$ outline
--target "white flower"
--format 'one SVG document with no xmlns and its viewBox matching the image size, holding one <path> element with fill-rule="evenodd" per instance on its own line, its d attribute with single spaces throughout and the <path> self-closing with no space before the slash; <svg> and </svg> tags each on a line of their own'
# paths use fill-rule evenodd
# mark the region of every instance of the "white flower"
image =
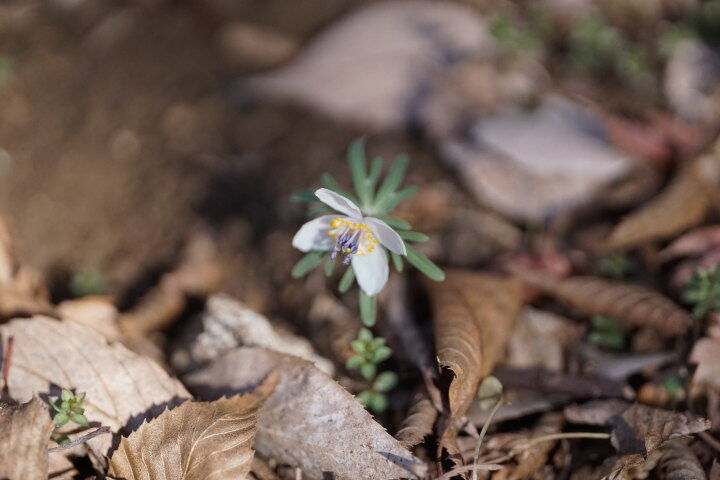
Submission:
<svg viewBox="0 0 720 480">
<path fill-rule="evenodd" d="M 318 199 L 344 215 L 335 214 L 318 217 L 304 224 L 293 238 L 292 245 L 302 251 L 330 251 L 333 259 L 339 254 L 345 254 L 344 265 L 351 262 L 359 285 L 366 294 L 372 296 L 382 290 L 388 279 L 388 261 L 383 247 L 397 254 L 406 255 L 406 249 L 403 240 L 391 227 L 381 220 L 373 217 L 364 217 L 360 209 L 350 200 L 335 192 L 322 187 L 314 193 Z"/>
</svg>

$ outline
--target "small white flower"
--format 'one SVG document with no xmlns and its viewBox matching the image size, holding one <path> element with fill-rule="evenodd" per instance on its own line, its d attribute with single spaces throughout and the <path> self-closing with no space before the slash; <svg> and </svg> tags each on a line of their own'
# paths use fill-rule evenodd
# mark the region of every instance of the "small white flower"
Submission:
<svg viewBox="0 0 720 480">
<path fill-rule="evenodd" d="M 406 255 L 406 249 L 403 240 L 391 227 L 381 220 L 373 217 L 364 217 L 360 209 L 350 200 L 335 192 L 322 187 L 315 192 L 318 199 L 343 215 L 334 214 L 321 216 L 304 224 L 293 238 L 293 246 L 304 252 L 313 251 L 330 251 L 333 259 L 339 254 L 345 254 L 343 263 L 348 265 L 351 261 L 359 285 L 366 294 L 371 296 L 380 292 L 388 280 L 388 261 L 383 247 L 397 254 Z"/>
</svg>

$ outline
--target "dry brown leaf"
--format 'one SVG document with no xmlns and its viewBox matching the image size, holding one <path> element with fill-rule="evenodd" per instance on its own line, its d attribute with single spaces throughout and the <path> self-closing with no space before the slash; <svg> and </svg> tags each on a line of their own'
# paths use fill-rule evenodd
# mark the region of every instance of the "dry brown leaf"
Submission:
<svg viewBox="0 0 720 480">
<path fill-rule="evenodd" d="M 662 251 L 660 255 L 663 260 L 669 260 L 680 257 L 701 255 L 720 246 L 720 225 L 714 225 L 697 228 L 691 231 L 674 240 L 671 244 Z"/>
<path fill-rule="evenodd" d="M 689 415 L 668 410 L 615 400 L 599 400 L 589 402 L 583 405 L 573 405 L 565 408 L 565 416 L 570 422 L 598 425 L 604 425 L 612 427 L 612 443 L 621 454 L 634 454 L 639 453 L 647 455 L 662 447 L 666 442 L 672 439 L 704 431 L 711 427 L 709 420 L 694 418 Z"/>
<path fill-rule="evenodd" d="M 585 332 L 585 327 L 566 318 L 544 311 L 526 307 L 520 316 L 508 344 L 508 355 L 503 363 L 508 366 L 519 368 L 544 368 L 549 371 L 558 372 L 565 367 L 565 351 L 569 346 L 577 344 L 582 338 Z"/>
<path fill-rule="evenodd" d="M 300 357 L 314 362 L 317 367 L 331 375 L 334 373 L 334 366 L 330 361 L 318 355 L 309 341 L 273 326 L 267 318 L 227 295 L 219 294 L 209 298 L 204 312 L 191 324 L 178 341 L 172 355 L 172 365 L 182 373 L 206 364 L 228 351 L 241 346 L 259 346 Z"/>
<path fill-rule="evenodd" d="M 296 41 L 281 32 L 262 25 L 237 20 L 225 24 L 220 30 L 217 36 L 217 41 L 229 63 L 234 66 L 239 66 L 245 69 L 249 68 L 262 69 L 276 66 L 290 58 L 296 51 L 298 46 Z"/>
<path fill-rule="evenodd" d="M 63 453 L 57 452 L 49 452 L 49 461 L 48 478 L 52 480 L 75 480 L 79 474 L 79 472 L 71 461 Z"/>
<path fill-rule="evenodd" d="M 662 450 L 662 456 L 658 466 L 659 476 L 660 480 L 704 480 L 707 478 L 704 470 L 697 457 L 691 449 L 685 443 L 680 440 L 674 440 L 667 443 Z"/>
<path fill-rule="evenodd" d="M 210 235 L 203 231 L 198 231 L 190 239 L 184 250 L 180 263 L 176 269 L 162 276 L 157 286 L 148 292 L 132 310 L 119 318 L 119 328 L 129 336 L 143 336 L 150 332 L 163 329 L 179 317 L 186 305 L 188 295 L 204 296 L 219 291 L 225 277 L 223 265 L 217 255 L 216 246 Z"/>
<path fill-rule="evenodd" d="M 11 400 L 0 400 L 0 478 L 4 479 L 21 480 L 46 480 L 48 475 L 48 443 L 53 426 L 46 403 L 34 396 L 30 402 L 23 404 L 19 404 Z"/>
<path fill-rule="evenodd" d="M 560 279 L 537 272 L 513 268 L 513 273 L 530 285 L 540 289 L 560 301 L 589 315 L 600 314 L 610 316 L 631 326 L 652 326 L 665 336 L 672 337 L 683 334 L 692 323 L 689 314 L 670 300 L 658 293 L 641 286 L 622 283 L 589 276 L 582 276 Z"/>
<path fill-rule="evenodd" d="M 430 284 L 430 295 L 433 306 L 437 357 L 441 368 L 453 376 L 448 393 L 450 414 L 456 421 L 464 415 L 475 396 L 480 380 L 489 374 L 503 354 L 513 329 L 513 325 L 522 305 L 520 281 L 485 274 L 460 271 L 449 271 L 444 282 Z"/>
<path fill-rule="evenodd" d="M 720 461 L 719 463 L 717 459 L 715 460 L 714 460 L 711 468 L 709 476 L 709 480 L 720 480 Z"/>
<path fill-rule="evenodd" d="M 690 355 L 690 361 L 698 365 L 693 375 L 690 392 L 691 396 L 695 396 L 712 391 L 720 393 L 720 329 L 720 322 L 717 324 L 712 324 L 708 330 L 709 336 L 697 340 Z"/>
<path fill-rule="evenodd" d="M 711 156 L 705 156 L 694 161 L 680 172 L 672 182 L 650 202 L 627 216 L 615 227 L 607 241 L 607 248 L 633 247 L 650 241 L 670 238 L 700 223 L 711 205 L 711 197 L 708 192 L 717 187 L 717 171 L 719 167 L 716 159 Z"/>
<path fill-rule="evenodd" d="M 514 457 L 515 465 L 508 465 L 503 469 L 492 475 L 493 480 L 519 480 L 536 477 L 531 476 L 540 470 L 547 462 L 549 455 L 555 447 L 557 441 L 545 441 L 536 443 L 523 449 L 519 454 Z M 560 432 L 563 422 L 562 415 L 552 413 L 546 415 L 542 418 L 540 423 L 529 436 L 522 439 L 522 442 L 531 442 L 535 438 Z"/>
<path fill-rule="evenodd" d="M 278 374 L 274 371 L 255 392 L 216 400 L 211 402 L 197 402 L 187 401 L 174 409 L 166 411 L 128 436 L 123 438 L 109 461 L 109 475 L 127 480 L 197 480 L 231 478 L 245 479 L 250 470 L 254 453 L 252 445 L 256 430 L 259 409 L 278 381 Z"/>
<path fill-rule="evenodd" d="M 321 480 L 331 471 L 337 480 L 345 480 L 362 478 L 367 480 L 422 476 L 425 470 L 424 465 L 387 433 L 354 398 L 330 377 L 305 360 L 258 347 L 244 347 L 227 353 L 207 367 L 184 377 L 186 384 L 202 398 L 216 398 L 220 395 L 246 391 L 275 368 L 281 373 L 281 379 L 275 391 L 261 408 L 254 448 L 262 455 L 292 466 L 298 466 L 310 480 Z"/>
<path fill-rule="evenodd" d="M 404 447 L 409 449 L 423 442 L 424 438 L 433 432 L 433 427 L 438 416 L 438 412 L 432 402 L 424 391 L 419 391 L 414 396 L 408 414 L 396 435 L 396 437 Z"/>
<path fill-rule="evenodd" d="M 84 403 L 85 413 L 89 421 L 108 426 L 116 433 L 124 428 L 131 430 L 141 424 L 144 419 L 153 417 L 162 412 L 166 405 L 174 405 L 191 396 L 178 381 L 172 378 L 153 361 L 133 353 L 122 345 L 108 342 L 99 333 L 77 324 L 57 321 L 50 318 L 37 316 L 31 319 L 15 320 L 0 327 L 0 335 L 14 337 L 14 351 L 9 380 L 9 391 L 13 398 L 26 400 L 37 394 L 58 393 L 58 389 L 62 388 L 87 393 Z M 102 435 L 86 442 L 96 460 L 102 461 L 109 449 L 112 441 L 111 435 Z"/>
<path fill-rule="evenodd" d="M 64 301 L 57 306 L 57 312 L 62 320 L 79 324 L 96 331 L 101 334 L 109 341 L 119 341 L 122 336 L 117 324 L 119 316 L 118 310 L 111 302 L 110 297 L 98 296 L 88 296 L 77 299 L 69 300 Z"/>
</svg>

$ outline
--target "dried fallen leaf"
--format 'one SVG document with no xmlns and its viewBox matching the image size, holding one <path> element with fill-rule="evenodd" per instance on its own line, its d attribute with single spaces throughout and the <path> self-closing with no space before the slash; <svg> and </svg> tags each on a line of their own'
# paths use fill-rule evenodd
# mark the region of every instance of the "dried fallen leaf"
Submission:
<svg viewBox="0 0 720 480">
<path fill-rule="evenodd" d="M 662 447 L 669 440 L 701 432 L 710 428 L 709 420 L 694 418 L 689 415 L 668 410 L 629 403 L 617 400 L 597 400 L 581 405 L 573 405 L 565 408 L 565 416 L 570 422 L 609 426 L 613 428 L 611 440 L 616 449 L 622 454 L 634 454 L 639 453 L 647 455 Z"/>
<path fill-rule="evenodd" d="M 604 188 L 628 174 L 630 165 L 625 155 L 608 143 L 603 135 L 604 125 L 578 105 L 559 98 L 548 98 L 534 111 L 514 111 L 494 117 L 480 119 L 472 130 L 476 141 L 461 143 L 455 140 L 443 144 L 444 159 L 462 173 L 462 179 L 479 200 L 505 215 L 524 221 L 543 222 L 553 215 L 589 204 Z"/>
<path fill-rule="evenodd" d="M 422 476 L 426 468 L 384 430 L 356 400 L 330 377 L 305 360 L 258 347 L 244 347 L 227 353 L 207 367 L 184 377 L 186 384 L 202 398 L 216 398 L 220 395 L 246 391 L 275 368 L 281 373 L 281 379 L 277 387 L 261 409 L 254 449 L 262 455 L 293 466 L 298 466 L 310 480 L 325 478 L 331 472 L 337 480 L 362 478 L 367 480 Z"/>
<path fill-rule="evenodd" d="M 69 300 L 64 301 L 57 306 L 57 311 L 61 319 L 68 322 L 76 323 L 96 331 L 101 334 L 109 341 L 116 341 L 120 340 L 122 336 L 117 324 L 119 313 L 117 309 L 111 302 L 110 298 L 101 296 L 88 296 L 77 299 Z"/>
<path fill-rule="evenodd" d="M 377 129 L 401 128 L 413 119 L 407 114 L 417 114 L 418 104 L 424 102 L 429 93 L 425 87 L 459 60 L 468 55 L 486 56 L 495 45 L 480 17 L 471 9 L 461 4 L 408 1 L 394 1 L 367 5 L 338 22 L 321 34 L 289 64 L 267 74 L 250 77 L 241 85 L 252 93 L 299 102 L 338 119 L 358 122 Z"/>
<path fill-rule="evenodd" d="M 46 317 L 37 316 L 29 319 L 13 321 L 0 327 L 0 334 L 6 337 L 13 336 L 15 345 L 9 381 L 9 392 L 13 398 L 27 400 L 35 394 L 55 392 L 59 388 L 88 393 L 84 402 L 85 414 L 89 421 L 108 426 L 116 433 L 125 428 L 131 430 L 139 426 L 144 419 L 156 416 L 168 405 L 175 405 L 191 396 L 178 381 L 172 378 L 153 361 L 133 353 L 120 344 L 107 342 L 99 333 L 77 324 L 57 321 Z M 96 460 L 102 462 L 112 443 L 111 435 L 102 435 L 86 442 Z"/>
<path fill-rule="evenodd" d="M 409 449 L 423 442 L 424 438 L 433 432 L 433 427 L 438 416 L 438 412 L 432 402 L 424 391 L 415 393 L 407 416 L 403 422 L 399 431 L 397 432 L 396 437 L 404 447 Z"/>
<path fill-rule="evenodd" d="M 118 448 L 109 460 L 109 475 L 127 480 L 195 480 L 229 478 L 245 479 L 250 470 L 254 453 L 252 445 L 256 430 L 259 409 L 278 381 L 278 374 L 274 371 L 255 392 L 207 402 L 187 401 L 174 409 L 166 411 L 128 436 L 122 439 Z"/>
<path fill-rule="evenodd" d="M 46 404 L 37 397 L 33 397 L 30 402 L 23 404 L 5 400 L 0 400 L 0 478 L 4 479 L 21 480 L 46 480 L 48 476 L 48 442 L 53 426 Z"/>
<path fill-rule="evenodd" d="M 493 475 L 493 480 L 519 480 L 529 478 L 533 478 L 532 474 L 537 472 L 547 463 L 548 457 L 556 445 L 556 441 L 548 441 L 538 442 L 533 444 L 533 439 L 547 435 L 560 432 L 563 422 L 562 416 L 554 413 L 546 414 L 541 420 L 540 423 L 533 431 L 530 435 L 522 439 L 523 443 L 531 444 L 521 450 L 519 454 L 514 457 L 515 464 L 506 466 L 504 469 Z"/>
<path fill-rule="evenodd" d="M 658 467 L 660 480 L 704 480 L 707 478 L 704 470 L 697 457 L 687 444 L 680 440 L 674 440 L 668 442 L 662 449 L 662 455 Z"/>
<path fill-rule="evenodd" d="M 267 318 L 227 295 L 220 294 L 209 297 L 205 310 L 195 324 L 191 324 L 179 340 L 172 355 L 172 365 L 182 373 L 206 364 L 228 351 L 240 346 L 259 346 L 300 357 L 314 362 L 317 367 L 329 374 L 333 375 L 334 369 L 332 362 L 318 355 L 308 340 L 274 327 Z"/>
<path fill-rule="evenodd" d="M 690 393 L 692 397 L 711 391 L 720 393 L 720 321 L 714 318 L 708 330 L 708 336 L 697 340 L 690 355 L 689 360 L 698 365 L 692 377 Z"/>
<path fill-rule="evenodd" d="M 691 324 L 691 319 L 687 312 L 665 297 L 658 293 L 640 286 L 611 281 L 589 276 L 581 276 L 564 279 L 558 279 L 551 276 L 514 267 L 512 272 L 528 284 L 589 315 L 599 314 L 610 316 L 631 326 L 652 326 L 668 338 L 683 334 Z"/>
<path fill-rule="evenodd" d="M 480 273 L 451 271 L 444 282 L 431 284 L 430 294 L 433 305 L 437 357 L 441 368 L 452 376 L 448 394 L 450 411 L 453 421 L 464 415 L 475 396 L 480 380 L 489 374 L 503 354 L 521 307 L 521 285 L 518 281 Z"/>
<path fill-rule="evenodd" d="M 560 372 L 565 366 L 565 351 L 569 346 L 577 344 L 583 337 L 585 329 L 582 325 L 552 313 L 526 307 L 520 316 L 508 344 L 508 354 L 504 364 L 511 367 L 522 368 L 544 368 L 549 371 Z"/>
<path fill-rule="evenodd" d="M 711 154 L 694 161 L 680 172 L 672 182 L 652 200 L 627 216 L 615 227 L 606 243 L 608 248 L 619 248 L 636 246 L 650 241 L 670 238 L 700 223 L 711 205 L 711 197 L 708 192 L 717 187 L 719 163 Z"/>
<path fill-rule="evenodd" d="M 671 244 L 662 251 L 660 255 L 665 260 L 669 260 L 680 257 L 689 256 L 701 255 L 720 246 L 720 225 L 713 225 L 698 228 L 691 231 L 674 240 Z"/>
</svg>

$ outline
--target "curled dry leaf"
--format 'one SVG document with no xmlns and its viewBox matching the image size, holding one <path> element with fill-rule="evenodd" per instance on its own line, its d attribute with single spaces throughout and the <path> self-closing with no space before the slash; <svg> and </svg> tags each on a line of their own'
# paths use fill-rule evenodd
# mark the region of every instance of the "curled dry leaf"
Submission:
<svg viewBox="0 0 720 480">
<path fill-rule="evenodd" d="M 690 361 L 698 365 L 693 375 L 690 392 L 691 396 L 695 396 L 712 391 L 720 394 L 720 321 L 713 322 L 708 330 L 709 336 L 697 340 L 690 355 Z"/>
<path fill-rule="evenodd" d="M 598 400 L 589 402 L 583 405 L 573 405 L 565 408 L 565 415 L 568 420 L 575 423 L 585 423 L 595 425 L 603 425 L 612 427 L 612 443 L 621 454 L 640 454 L 647 455 L 664 446 L 669 440 L 701 432 L 711 427 L 708 420 L 695 418 L 689 415 L 668 410 L 629 403 L 617 400 Z"/>
<path fill-rule="evenodd" d="M 675 240 L 659 254 L 665 260 L 669 260 L 680 257 L 701 255 L 709 251 L 720 247 L 720 225 L 713 225 L 695 229 L 683 235 Z"/>
<path fill-rule="evenodd" d="M 122 439 L 118 448 L 109 460 L 109 475 L 127 480 L 197 480 L 231 478 L 245 479 L 250 471 L 254 453 L 252 445 L 256 430 L 259 409 L 278 381 L 278 372 L 272 372 L 255 392 L 216 400 L 211 402 L 186 402 L 172 410 L 167 410 L 158 417 L 143 425 L 129 436 Z"/>
<path fill-rule="evenodd" d="M 547 463 L 548 457 L 556 445 L 556 441 L 550 441 L 538 442 L 532 445 L 532 440 L 539 437 L 560 432 L 563 422 L 562 415 L 553 413 L 544 415 L 539 424 L 533 431 L 529 437 L 523 438 L 522 442 L 528 446 L 518 445 L 520 451 L 514 458 L 515 465 L 507 465 L 504 469 L 493 475 L 493 480 L 520 480 L 528 478 L 533 478 L 532 475 L 537 472 Z"/>
<path fill-rule="evenodd" d="M 659 480 L 705 480 L 707 477 L 703 468 L 694 452 L 689 448 L 687 444 L 680 440 L 671 440 L 662 448 L 662 456 L 658 466 Z"/>
<path fill-rule="evenodd" d="M 168 405 L 177 404 L 191 396 L 178 381 L 170 377 L 154 361 L 131 352 L 121 344 L 107 342 L 99 333 L 77 324 L 57 321 L 50 318 L 37 316 L 26 320 L 15 320 L 0 327 L 0 332 L 4 337 L 13 336 L 15 346 L 9 381 L 9 390 L 13 398 L 27 400 L 35 394 L 58 394 L 60 388 L 87 393 L 84 403 L 85 414 L 89 421 L 108 426 L 116 433 L 125 428 L 131 430 L 140 425 L 144 419 L 156 416 Z M 112 439 L 110 435 L 102 435 L 87 442 L 88 447 L 96 460 L 102 462 L 111 445 Z"/>
<path fill-rule="evenodd" d="M 335 371 L 332 362 L 318 355 L 308 340 L 274 327 L 268 319 L 240 302 L 226 295 L 219 294 L 208 298 L 205 310 L 197 320 L 178 341 L 172 356 L 172 365 L 182 373 L 206 364 L 232 349 L 241 346 L 259 346 L 300 357 L 314 362 L 317 367 L 331 375 Z"/>
<path fill-rule="evenodd" d="M 428 435 L 432 433 L 435 422 L 438 416 L 438 412 L 432 402 L 424 391 L 419 391 L 414 395 L 408 415 L 405 419 L 396 435 L 396 437 L 405 448 L 411 448 L 423 442 L 424 438 Z"/>
<path fill-rule="evenodd" d="M 280 372 L 281 378 L 274 392 L 265 403 L 260 412 L 254 448 L 262 455 L 292 466 L 298 466 L 310 480 L 321 480 L 331 472 L 337 480 L 358 479 L 377 480 L 423 476 L 426 467 L 385 431 L 353 397 L 330 377 L 305 360 L 258 347 L 243 347 L 227 353 L 209 366 L 184 377 L 186 384 L 202 398 L 216 398 L 221 395 L 247 391 L 275 368 Z"/>
<path fill-rule="evenodd" d="M 440 367 L 452 376 L 448 394 L 450 414 L 455 421 L 464 415 L 475 396 L 480 380 L 489 374 L 503 354 L 522 304 L 521 284 L 517 281 L 485 274 L 459 271 L 450 271 L 444 282 L 430 284 L 430 295 L 433 306 L 437 356 Z"/>
<path fill-rule="evenodd" d="M 518 268 L 512 268 L 513 273 L 531 286 L 536 287 L 560 301 L 589 315 L 599 314 L 610 316 L 630 326 L 651 326 L 667 337 L 682 335 L 691 326 L 691 319 L 687 312 L 665 297 L 658 293 L 640 286 L 611 281 L 591 276 L 581 276 L 564 279 L 558 279 L 548 275 Z"/>
<path fill-rule="evenodd" d="M 46 480 L 48 476 L 48 442 L 53 426 L 46 404 L 36 396 L 29 403 L 21 404 L 11 401 L 0 399 L 0 479 Z"/>
<path fill-rule="evenodd" d="M 711 154 L 696 160 L 679 172 L 674 180 L 650 202 L 625 217 L 612 231 L 606 243 L 607 248 L 620 248 L 636 246 L 651 241 L 670 238 L 700 223 L 711 205 L 711 191 L 718 188 L 718 172 L 720 164 Z"/>
</svg>

